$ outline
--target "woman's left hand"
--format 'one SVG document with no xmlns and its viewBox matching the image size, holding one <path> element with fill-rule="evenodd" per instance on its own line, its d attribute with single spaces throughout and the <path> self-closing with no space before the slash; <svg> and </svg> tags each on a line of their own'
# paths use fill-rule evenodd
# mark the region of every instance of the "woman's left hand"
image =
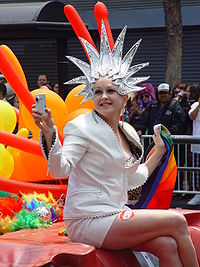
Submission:
<svg viewBox="0 0 200 267">
<path fill-rule="evenodd" d="M 161 137 L 160 133 L 161 131 L 161 124 L 159 124 L 154 126 L 154 131 L 153 140 L 155 144 L 155 152 L 157 155 L 157 156 L 161 157 L 165 154 L 167 150 L 166 151 L 166 147 L 162 138 Z"/>
</svg>

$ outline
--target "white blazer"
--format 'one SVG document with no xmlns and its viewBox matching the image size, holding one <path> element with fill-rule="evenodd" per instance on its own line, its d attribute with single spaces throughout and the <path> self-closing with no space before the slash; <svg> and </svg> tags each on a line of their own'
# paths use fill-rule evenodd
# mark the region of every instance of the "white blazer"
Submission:
<svg viewBox="0 0 200 267">
<path fill-rule="evenodd" d="M 64 177 L 69 175 L 68 191 L 63 215 L 64 219 L 72 219 L 94 217 L 105 216 L 109 214 L 113 214 L 123 210 L 127 201 L 127 190 L 136 188 L 145 183 L 148 177 L 148 170 L 145 164 L 140 164 L 143 154 L 143 149 L 140 143 L 139 137 L 133 127 L 127 123 L 120 122 L 119 126 L 124 133 L 130 144 L 134 144 L 139 149 L 139 158 L 133 163 L 127 165 L 121 146 L 116 135 L 110 126 L 93 111 L 89 113 L 80 115 L 65 125 L 64 131 L 65 139 L 62 147 L 58 138 L 58 134 L 56 131 L 56 139 L 48 155 L 48 163 L 50 174 L 56 177 Z M 42 135 L 40 132 L 40 140 L 42 147 L 43 153 L 46 159 L 42 142 Z"/>
</svg>

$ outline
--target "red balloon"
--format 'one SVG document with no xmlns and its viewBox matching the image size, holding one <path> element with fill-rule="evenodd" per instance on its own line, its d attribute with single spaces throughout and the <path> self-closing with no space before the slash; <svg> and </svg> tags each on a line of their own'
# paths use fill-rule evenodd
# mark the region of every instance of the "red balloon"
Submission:
<svg viewBox="0 0 200 267">
<path fill-rule="evenodd" d="M 4 53 L 6 57 L 17 73 L 20 78 L 23 82 L 26 87 L 28 87 L 25 75 L 21 66 L 17 58 L 9 47 L 5 45 L 0 45 L 1 49 Z"/>
<path fill-rule="evenodd" d="M 0 143 L 22 150 L 26 152 L 29 152 L 36 155 L 44 157 L 43 156 L 40 146 L 40 143 L 29 139 L 23 138 L 25 137 L 18 136 L 14 134 L 9 133 L 5 131 L 0 130 Z"/>
<path fill-rule="evenodd" d="M 33 96 L 29 90 L 27 86 L 25 77 L 21 66 L 18 60 L 14 54 L 11 49 L 4 45 L 0 45 L 0 68 L 5 77 L 12 88 L 15 92 L 18 97 L 29 112 L 31 115 L 32 113 L 32 106 L 35 102 L 35 100 Z M 58 132 L 61 143 L 63 143 L 64 138 L 62 134 Z"/>
<path fill-rule="evenodd" d="M 55 198 L 59 198 L 62 194 L 66 195 L 67 187 L 67 185 L 63 185 L 47 184 L 35 183 L 25 182 L 21 182 L 13 180 L 2 178 L 0 177 L 1 190 L 12 193 L 19 194 L 22 192 L 25 194 L 33 193 L 35 191 L 38 193 L 44 193 L 48 194 L 48 192 L 51 192 L 54 197 Z"/>
<path fill-rule="evenodd" d="M 97 23 L 98 31 L 99 31 L 99 35 L 101 35 L 101 30 L 102 20 L 103 20 L 106 30 L 111 51 L 113 51 L 112 50 L 114 46 L 114 42 L 112 34 L 109 23 L 108 18 L 108 12 L 107 8 L 105 4 L 99 1 L 98 1 L 95 6 L 94 11 Z"/>
<path fill-rule="evenodd" d="M 2 46 L 0 46 L 0 68 L 2 72 L 6 78 L 8 82 L 17 95 L 18 97 L 23 103 L 29 111 L 31 114 L 32 110 L 32 104 L 36 103 L 28 88 L 23 81 L 19 75 L 17 71 L 11 63 L 7 55 L 2 48 Z M 13 56 L 14 57 L 15 57 L 14 53 Z"/>
<path fill-rule="evenodd" d="M 76 34 L 78 38 L 81 37 L 86 40 L 97 50 L 97 49 L 93 40 L 90 34 L 82 20 L 75 8 L 71 5 L 66 5 L 64 8 L 64 12 L 73 29 Z M 87 52 L 82 44 L 81 42 L 81 44 L 89 60 L 89 58 Z"/>
</svg>

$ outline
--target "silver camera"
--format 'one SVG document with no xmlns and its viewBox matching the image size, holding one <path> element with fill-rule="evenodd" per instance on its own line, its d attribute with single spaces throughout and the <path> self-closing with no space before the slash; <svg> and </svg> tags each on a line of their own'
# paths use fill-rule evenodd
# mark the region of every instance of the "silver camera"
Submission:
<svg viewBox="0 0 200 267">
<path fill-rule="evenodd" d="M 42 111 L 42 116 L 45 117 L 46 115 L 45 109 L 46 107 L 46 94 L 44 93 L 40 93 L 42 94 L 37 94 L 35 97 L 36 105 L 36 109 L 38 109 L 41 113 Z"/>
</svg>

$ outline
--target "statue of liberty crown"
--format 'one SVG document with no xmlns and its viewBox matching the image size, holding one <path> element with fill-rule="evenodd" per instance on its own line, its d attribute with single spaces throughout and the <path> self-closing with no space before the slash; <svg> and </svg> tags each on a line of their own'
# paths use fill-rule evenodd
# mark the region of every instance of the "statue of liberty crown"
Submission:
<svg viewBox="0 0 200 267">
<path fill-rule="evenodd" d="M 89 64 L 77 58 L 69 56 L 65 56 L 73 63 L 83 72 L 84 76 L 76 77 L 64 84 L 86 84 L 85 88 L 79 92 L 78 96 L 85 95 L 85 96 L 82 102 L 83 103 L 93 98 L 93 87 L 96 81 L 101 77 L 108 75 L 112 80 L 114 84 L 118 86 L 118 94 L 124 95 L 144 89 L 136 85 L 149 79 L 149 76 L 145 77 L 131 77 L 141 69 L 149 65 L 149 63 L 143 63 L 131 66 L 132 61 L 135 55 L 140 44 L 141 40 L 134 44 L 122 59 L 123 48 L 127 26 L 125 26 L 119 35 L 115 43 L 112 51 L 111 51 L 104 23 L 102 20 L 101 32 L 100 49 L 100 53 L 87 41 L 79 36 L 79 38 L 83 45 L 88 55 L 91 64 Z"/>
</svg>

